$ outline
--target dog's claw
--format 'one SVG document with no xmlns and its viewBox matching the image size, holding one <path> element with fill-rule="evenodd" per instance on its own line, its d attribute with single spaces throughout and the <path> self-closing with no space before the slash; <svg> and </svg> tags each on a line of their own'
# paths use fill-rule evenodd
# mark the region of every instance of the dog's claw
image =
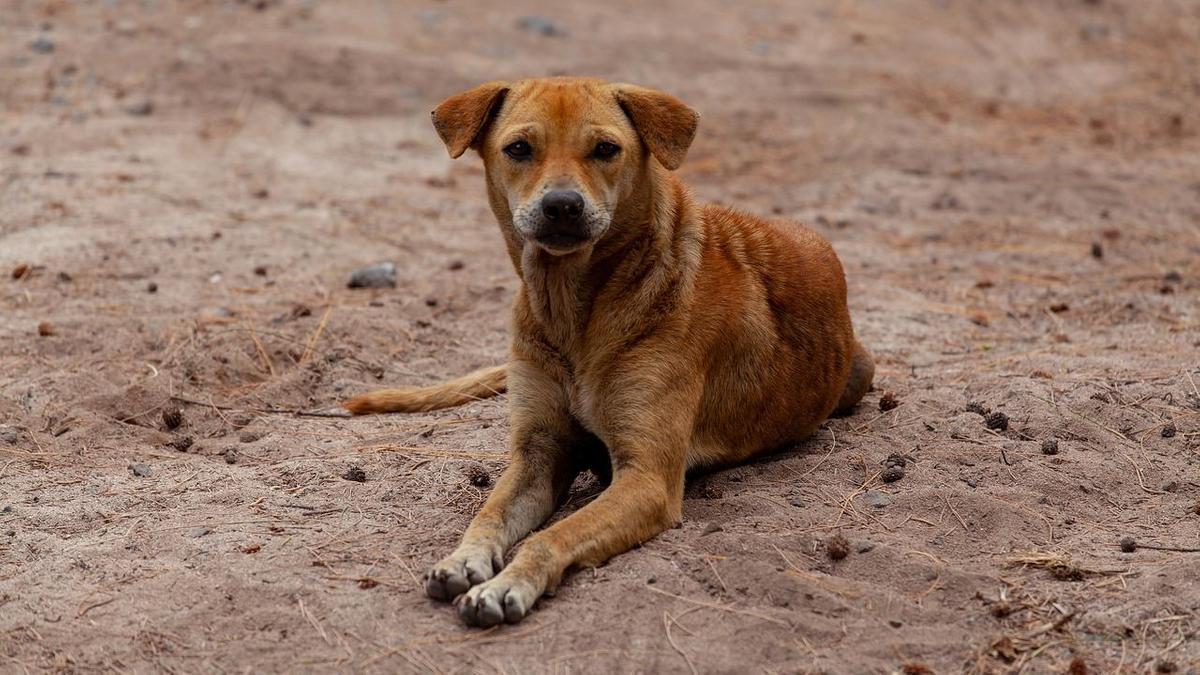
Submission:
<svg viewBox="0 0 1200 675">
<path fill-rule="evenodd" d="M 472 587 L 491 579 L 497 571 L 495 561 L 497 557 L 487 552 L 457 551 L 435 565 L 426 576 L 425 585 L 426 594 L 435 600 L 450 601 L 466 592 Z"/>
<path fill-rule="evenodd" d="M 483 584 L 476 586 L 460 597 L 456 602 L 460 617 L 466 625 L 487 628 L 504 622 L 517 623 L 526 617 L 537 595 L 528 584 L 510 581 L 498 577 Z"/>
</svg>

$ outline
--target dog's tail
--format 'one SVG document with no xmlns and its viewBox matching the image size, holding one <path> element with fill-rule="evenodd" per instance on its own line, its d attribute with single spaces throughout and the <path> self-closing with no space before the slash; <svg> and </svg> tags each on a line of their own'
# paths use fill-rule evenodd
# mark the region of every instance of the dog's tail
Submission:
<svg viewBox="0 0 1200 675">
<path fill-rule="evenodd" d="M 341 405 L 355 415 L 391 412 L 424 412 L 462 405 L 474 401 L 489 398 L 506 392 L 507 364 L 482 369 L 452 380 L 432 386 L 408 389 L 390 389 L 380 390 L 357 396 Z"/>
</svg>

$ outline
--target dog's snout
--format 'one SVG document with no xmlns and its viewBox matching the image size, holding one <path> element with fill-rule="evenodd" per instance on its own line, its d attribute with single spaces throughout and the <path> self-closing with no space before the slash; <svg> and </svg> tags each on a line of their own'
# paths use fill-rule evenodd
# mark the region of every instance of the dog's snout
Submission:
<svg viewBox="0 0 1200 675">
<path fill-rule="evenodd" d="M 585 204 L 582 195 L 578 192 L 571 190 L 555 190 L 546 194 L 541 201 L 542 213 L 547 222 L 557 225 L 570 225 L 578 223 L 582 217 Z"/>
</svg>

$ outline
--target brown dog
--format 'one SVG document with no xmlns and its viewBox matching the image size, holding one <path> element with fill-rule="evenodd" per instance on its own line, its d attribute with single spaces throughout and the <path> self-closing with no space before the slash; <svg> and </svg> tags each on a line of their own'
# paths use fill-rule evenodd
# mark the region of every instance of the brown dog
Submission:
<svg viewBox="0 0 1200 675">
<path fill-rule="evenodd" d="M 465 623 L 481 626 L 520 621 L 543 593 L 556 587 L 567 568 L 598 565 L 680 521 L 686 471 L 733 463 L 804 440 L 831 412 L 850 410 L 870 387 L 875 365 L 853 335 L 842 266 L 827 240 L 796 222 L 765 220 L 716 206 L 698 204 L 670 171 L 680 166 L 697 128 L 697 114 L 672 96 L 640 87 L 588 79 L 554 78 L 485 84 L 447 99 L 433 113 L 433 123 L 453 158 L 473 147 L 484 159 L 489 199 L 521 283 L 514 302 L 510 362 L 425 389 L 380 391 L 355 398 L 345 405 L 353 414 L 428 410 L 457 405 L 509 389 L 511 409 L 511 461 L 458 547 L 427 574 L 426 591 L 434 599 L 455 600 Z M 529 538 L 505 567 L 505 553 L 552 514 L 578 472 L 590 468 L 611 482 L 590 504 Z"/>
</svg>

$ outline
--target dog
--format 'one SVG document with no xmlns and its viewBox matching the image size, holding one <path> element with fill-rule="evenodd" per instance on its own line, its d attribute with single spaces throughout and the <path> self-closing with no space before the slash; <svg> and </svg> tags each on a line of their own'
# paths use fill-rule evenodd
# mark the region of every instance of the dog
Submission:
<svg viewBox="0 0 1200 675">
<path fill-rule="evenodd" d="M 828 241 L 795 221 L 762 219 L 720 206 L 699 204 L 671 172 L 681 165 L 697 130 L 698 114 L 671 95 L 647 88 L 583 78 L 548 78 L 487 83 L 444 100 L 432 113 L 434 127 L 453 159 L 474 148 L 484 161 L 488 199 L 520 282 L 512 307 L 512 337 L 509 361 L 433 387 L 366 393 L 343 404 L 353 414 L 435 410 L 508 392 L 511 418 L 510 462 L 455 550 L 428 571 L 424 589 L 435 600 L 454 601 L 465 624 L 482 627 L 521 621 L 543 594 L 552 593 L 568 569 L 595 566 L 680 523 L 686 473 L 737 463 L 802 441 L 831 414 L 849 412 L 872 386 L 874 361 L 853 335 L 843 268 Z M 599 497 L 550 526 L 530 535 L 550 517 L 581 470 L 593 470 L 607 485 Z M 523 538 L 524 542 L 505 566 L 506 553 Z"/>
</svg>

